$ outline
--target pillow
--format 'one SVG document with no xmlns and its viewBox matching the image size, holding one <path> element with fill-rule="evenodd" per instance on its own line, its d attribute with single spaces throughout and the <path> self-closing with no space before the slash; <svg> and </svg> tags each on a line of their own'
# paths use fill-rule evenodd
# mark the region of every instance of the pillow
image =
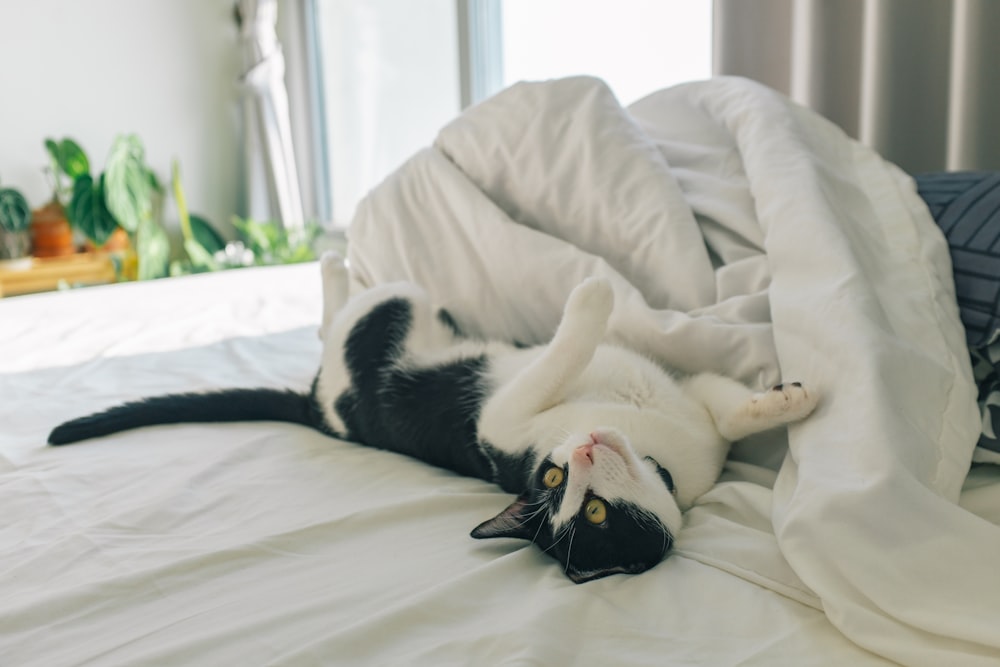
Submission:
<svg viewBox="0 0 1000 667">
<path fill-rule="evenodd" d="M 949 244 L 954 270 L 957 298 L 969 346 L 974 348 L 987 345 L 995 340 L 1000 330 L 1000 172 L 940 172 L 916 176 L 918 192 L 927 204 L 935 220 L 944 233 Z"/>
<path fill-rule="evenodd" d="M 983 430 L 978 446 L 1000 453 L 1000 317 L 1000 172 L 943 172 L 918 175 L 916 179 L 918 190 L 948 240 L 953 263 L 957 298 L 971 354 L 974 375 L 979 391 L 978 400 L 983 421 Z"/>
</svg>

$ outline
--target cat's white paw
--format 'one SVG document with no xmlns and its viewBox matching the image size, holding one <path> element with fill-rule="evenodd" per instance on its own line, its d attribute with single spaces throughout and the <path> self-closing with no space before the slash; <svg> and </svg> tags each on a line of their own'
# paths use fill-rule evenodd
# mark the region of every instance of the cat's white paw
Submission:
<svg viewBox="0 0 1000 667">
<path fill-rule="evenodd" d="M 338 252 L 334 250 L 328 250 L 321 255 L 320 260 L 321 270 L 324 278 L 338 276 L 343 273 L 346 273 L 346 262 L 343 256 Z"/>
<path fill-rule="evenodd" d="M 340 253 L 334 250 L 328 250 L 321 255 L 320 262 L 324 295 L 336 295 L 338 301 L 346 298 L 346 294 L 339 294 L 345 289 L 348 282 L 348 271 L 346 261 Z M 334 310 L 339 309 L 341 304 L 337 303 Z"/>
<path fill-rule="evenodd" d="M 751 402 L 751 410 L 755 415 L 773 419 L 781 423 L 789 423 L 803 419 L 813 411 L 818 401 L 818 394 L 814 391 L 809 391 L 799 382 L 791 382 L 776 385 L 767 391 L 755 394 Z"/>
<path fill-rule="evenodd" d="M 565 308 L 565 315 L 577 318 L 585 318 L 589 321 L 595 322 L 606 322 L 612 312 L 614 304 L 614 293 L 609 281 L 603 278 L 589 277 L 582 282 L 571 292 Z"/>
<path fill-rule="evenodd" d="M 319 340 L 325 340 L 326 333 L 334 317 L 347 301 L 349 292 L 349 277 L 345 259 L 338 251 L 328 250 L 321 255 L 320 262 L 322 281 L 323 307 L 321 325 L 318 330 Z"/>
</svg>

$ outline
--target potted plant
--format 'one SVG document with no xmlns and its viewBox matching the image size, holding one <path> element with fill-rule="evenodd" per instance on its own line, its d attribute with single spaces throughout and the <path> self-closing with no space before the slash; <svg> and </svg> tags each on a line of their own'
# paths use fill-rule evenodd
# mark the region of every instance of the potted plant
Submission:
<svg viewBox="0 0 1000 667">
<path fill-rule="evenodd" d="M 31 268 L 31 247 L 30 230 L 31 210 L 25 197 L 18 191 L 12 188 L 0 188 L 0 265 L 8 269 L 16 269 Z"/>
<path fill-rule="evenodd" d="M 76 142 L 67 138 L 60 141 L 46 139 L 45 146 L 49 155 L 50 163 L 48 171 L 53 195 L 50 201 L 34 212 L 31 225 L 34 251 L 36 257 L 56 257 L 74 254 L 77 250 L 71 226 L 65 209 L 65 205 L 72 193 L 73 180 L 78 176 L 89 171 L 89 162 L 86 155 Z"/>
<path fill-rule="evenodd" d="M 103 171 L 95 175 L 91 174 L 89 160 L 80 147 L 69 138 L 58 142 L 48 138 L 45 143 L 52 162 L 54 201 L 62 204 L 68 222 L 84 236 L 91 248 L 124 254 L 122 264 L 135 270 L 125 270 L 127 278 L 149 279 L 166 275 L 169 256 L 169 240 L 158 219 L 163 190 L 152 170 L 146 165 L 144 148 L 137 135 L 119 135 L 114 141 Z"/>
<path fill-rule="evenodd" d="M 66 233 L 71 234 L 70 226 L 84 237 L 89 248 L 111 253 L 115 258 L 119 277 L 139 280 L 222 268 L 212 257 L 226 246 L 224 241 L 206 220 L 188 212 L 176 162 L 173 166 L 172 184 L 181 224 L 186 259 L 170 262 L 171 249 L 169 239 L 160 221 L 165 191 L 151 168 L 146 164 L 144 147 L 137 135 L 119 135 L 114 141 L 103 171 L 92 175 L 90 161 L 77 143 L 67 137 L 61 140 L 46 139 L 45 146 L 50 158 L 52 201 L 36 213 L 36 218 L 59 218 L 66 226 Z"/>
</svg>

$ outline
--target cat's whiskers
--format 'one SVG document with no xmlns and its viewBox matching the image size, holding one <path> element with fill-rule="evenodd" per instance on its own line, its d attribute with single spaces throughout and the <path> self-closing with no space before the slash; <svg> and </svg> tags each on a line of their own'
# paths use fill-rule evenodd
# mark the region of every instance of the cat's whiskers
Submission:
<svg viewBox="0 0 1000 667">
<path fill-rule="evenodd" d="M 519 527 L 523 527 L 533 519 L 533 518 L 546 509 L 544 507 L 540 507 L 529 514 L 524 516 L 522 521 L 518 525 Z"/>
<path fill-rule="evenodd" d="M 666 527 L 656 516 L 649 512 L 641 509 L 637 511 L 627 508 L 626 510 L 636 521 L 644 523 L 658 529 L 661 533 L 663 538 L 661 553 L 666 553 L 669 547 L 672 537 Z"/>
<path fill-rule="evenodd" d="M 567 549 L 566 564 L 564 572 L 568 572 L 570 564 L 574 537 L 575 537 L 576 528 L 575 524 L 571 524 L 571 528 L 569 544 Z"/>
<path fill-rule="evenodd" d="M 539 534 L 541 530 L 545 523 L 544 521 L 540 521 L 538 526 L 533 536 L 532 537 L 531 542 L 532 544 L 536 543 Z"/>
<path fill-rule="evenodd" d="M 547 509 L 545 506 L 545 499 L 536 502 L 525 504 L 525 507 L 540 506 L 540 507 L 529 514 L 523 517 L 522 521 L 518 524 L 518 527 L 522 527 L 526 525 L 536 516 Z M 531 540 L 533 544 L 536 540 L 541 528 L 544 524 L 544 522 L 539 522 L 539 526 Z"/>
<path fill-rule="evenodd" d="M 557 538 L 550 546 L 543 550 L 543 553 L 547 552 L 553 548 L 561 542 L 571 531 L 574 527 L 574 523 L 571 522 L 562 529 L 560 531 Z"/>
</svg>

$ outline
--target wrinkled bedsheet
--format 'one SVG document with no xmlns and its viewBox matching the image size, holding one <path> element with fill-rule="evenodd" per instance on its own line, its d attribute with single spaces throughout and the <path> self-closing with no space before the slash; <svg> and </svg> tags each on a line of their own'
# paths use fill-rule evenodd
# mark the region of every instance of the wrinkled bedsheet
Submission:
<svg viewBox="0 0 1000 667">
<path fill-rule="evenodd" d="M 690 517 L 679 552 L 642 576 L 614 576 L 581 585 L 570 583 L 554 561 L 522 541 L 473 541 L 467 531 L 511 502 L 509 496 L 490 483 L 458 476 L 392 453 L 376 451 L 289 424 L 178 425 L 144 429 L 62 448 L 44 446 L 52 424 L 146 394 L 236 386 L 308 387 L 318 362 L 319 266 L 312 264 L 221 273 L 0 300 L 0 607 L 0 664 L 27 667 L 170 665 L 500 665 L 826 664 L 888 665 L 846 639 L 829 623 L 805 590 L 773 590 L 787 573 L 769 523 L 773 470 L 737 462 Z M 996 478 L 984 478 L 964 495 L 983 512 L 1000 505 Z"/>
</svg>

